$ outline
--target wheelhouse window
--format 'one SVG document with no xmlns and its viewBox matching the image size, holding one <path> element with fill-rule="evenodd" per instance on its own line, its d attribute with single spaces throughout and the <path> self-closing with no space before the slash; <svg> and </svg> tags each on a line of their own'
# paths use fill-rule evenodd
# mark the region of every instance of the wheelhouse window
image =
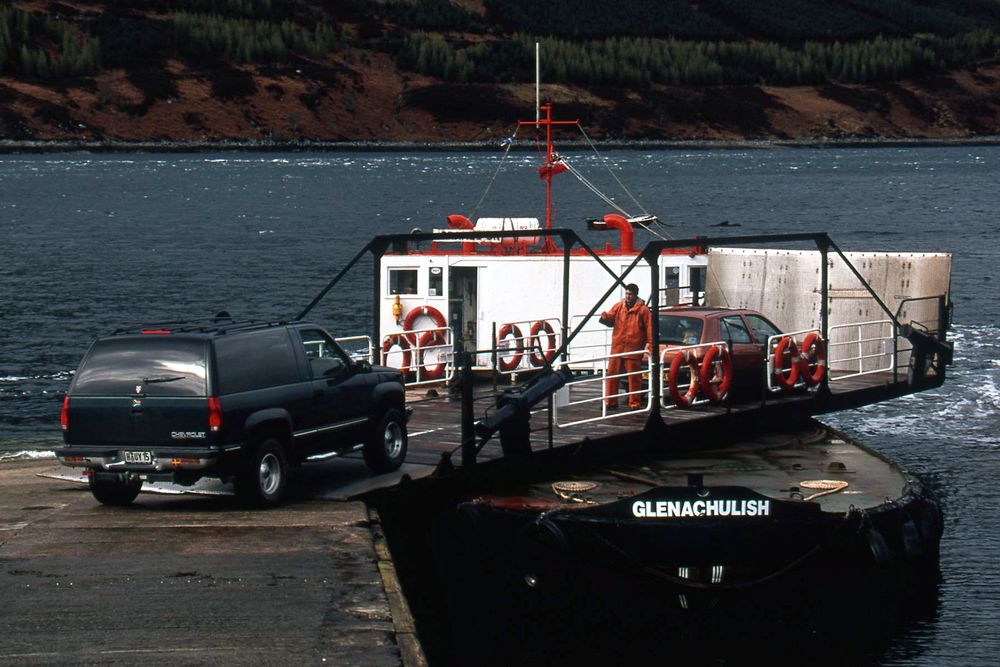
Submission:
<svg viewBox="0 0 1000 667">
<path fill-rule="evenodd" d="M 430 267 L 428 270 L 428 296 L 443 296 L 443 269 L 440 267 Z"/>
<path fill-rule="evenodd" d="M 414 295 L 418 293 L 418 273 L 417 269 L 389 269 L 389 293 L 392 295 Z"/>
</svg>

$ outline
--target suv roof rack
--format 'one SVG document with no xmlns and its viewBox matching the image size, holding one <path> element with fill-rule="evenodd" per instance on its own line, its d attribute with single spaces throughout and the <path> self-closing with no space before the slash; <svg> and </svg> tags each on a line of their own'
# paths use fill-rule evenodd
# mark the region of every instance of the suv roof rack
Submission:
<svg viewBox="0 0 1000 667">
<path fill-rule="evenodd" d="M 252 329 L 260 329 L 279 326 L 284 326 L 295 322 L 284 320 L 267 321 L 263 320 L 235 320 L 227 315 L 222 317 L 200 318 L 196 319 L 146 323 L 133 327 L 125 327 L 114 330 L 111 335 L 138 334 L 208 333 L 221 335 L 233 331 Z"/>
</svg>

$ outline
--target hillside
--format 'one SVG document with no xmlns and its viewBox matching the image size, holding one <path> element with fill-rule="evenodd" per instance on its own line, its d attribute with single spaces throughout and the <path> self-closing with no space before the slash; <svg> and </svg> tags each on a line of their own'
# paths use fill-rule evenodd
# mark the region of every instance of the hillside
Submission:
<svg viewBox="0 0 1000 667">
<path fill-rule="evenodd" d="M 965 138 L 1000 135 L 1000 1 L 987 0 L 778 0 L 759 4 L 746 0 L 634 0 L 624 5 L 585 0 L 557 0 L 544 5 L 526 0 L 346 0 L 331 2 L 250 0 L 105 1 L 0 3 L 0 140 L 8 142 L 82 141 L 205 142 L 395 141 L 422 142 L 499 140 L 512 132 L 517 120 L 533 115 L 533 43 L 542 42 L 544 97 L 557 103 L 559 116 L 581 118 L 593 139 L 705 140 L 857 138 Z"/>
</svg>

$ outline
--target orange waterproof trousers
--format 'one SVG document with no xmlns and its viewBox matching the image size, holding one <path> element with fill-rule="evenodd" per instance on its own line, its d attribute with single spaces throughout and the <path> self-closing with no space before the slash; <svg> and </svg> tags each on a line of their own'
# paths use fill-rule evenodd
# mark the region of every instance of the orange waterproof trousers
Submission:
<svg viewBox="0 0 1000 667">
<path fill-rule="evenodd" d="M 618 407 L 621 377 L 611 377 L 623 373 L 630 373 L 627 378 L 628 382 L 628 408 L 633 409 L 639 409 L 644 407 L 645 395 L 642 391 L 642 378 L 640 372 L 642 365 L 642 357 L 638 355 L 626 357 L 613 357 L 608 360 L 607 378 L 605 384 L 606 406 L 611 407 Z"/>
</svg>

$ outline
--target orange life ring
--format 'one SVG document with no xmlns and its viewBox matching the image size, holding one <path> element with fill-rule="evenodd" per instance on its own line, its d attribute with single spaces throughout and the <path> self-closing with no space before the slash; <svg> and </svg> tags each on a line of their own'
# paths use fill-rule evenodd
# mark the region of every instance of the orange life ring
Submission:
<svg viewBox="0 0 1000 667">
<path fill-rule="evenodd" d="M 555 355 L 555 347 L 556 339 L 553 328 L 549 322 L 545 320 L 534 322 L 530 330 L 529 348 L 531 351 L 529 359 L 532 365 L 536 367 L 540 367 L 552 361 Z M 547 340 L 547 349 L 542 354 L 538 334 L 543 331 L 545 332 Z"/>
<path fill-rule="evenodd" d="M 419 358 L 418 365 L 419 380 L 432 380 L 440 378 L 444 373 L 446 366 L 443 356 L 438 358 L 442 359 L 433 366 L 427 366 L 424 357 L 428 347 L 441 346 L 446 345 L 446 340 L 442 331 L 436 330 L 424 332 L 420 337 L 418 344 L 418 352 Z M 423 372 L 419 371 L 419 367 L 423 367 Z"/>
<path fill-rule="evenodd" d="M 669 395 L 677 406 L 682 408 L 690 406 L 697 396 L 699 390 L 700 374 L 698 361 L 689 349 L 676 354 L 670 364 L 668 375 L 668 387 Z M 689 367 L 690 375 L 690 381 L 686 393 L 681 394 L 678 383 L 681 364 L 685 364 Z"/>
<path fill-rule="evenodd" d="M 393 347 L 398 346 L 402 353 L 403 366 L 398 369 L 405 375 L 410 372 L 411 366 L 411 345 L 410 340 L 404 333 L 398 333 L 385 336 L 382 346 L 382 358 L 384 363 L 389 352 Z"/>
<path fill-rule="evenodd" d="M 799 352 L 799 371 L 802 378 L 810 385 L 817 385 L 822 381 L 825 375 L 827 366 L 826 343 L 816 332 L 811 332 L 805 338 Z"/>
<path fill-rule="evenodd" d="M 794 339 L 790 336 L 784 336 L 779 341 L 775 348 L 773 357 L 774 361 L 774 379 L 780 388 L 787 391 L 792 390 L 798 380 L 800 368 L 800 361 L 798 349 Z M 789 370 L 784 370 L 784 360 L 786 349 L 790 357 Z"/>
<path fill-rule="evenodd" d="M 422 315 L 426 316 L 432 319 L 436 328 L 443 328 L 447 326 L 447 321 L 440 311 L 432 306 L 424 305 L 413 308 L 408 312 L 403 321 L 402 325 L 403 331 L 409 331 L 413 330 L 415 321 Z M 413 335 L 409 336 L 412 348 L 416 341 Z"/>
<path fill-rule="evenodd" d="M 724 399 L 727 395 L 731 384 L 733 373 L 732 361 L 727 347 L 717 345 L 713 345 L 707 351 L 702 360 L 700 378 L 702 390 L 706 397 L 713 402 L 718 402 Z M 721 373 L 717 372 L 716 364 L 721 365 Z"/>
<path fill-rule="evenodd" d="M 520 328 L 514 324 L 507 323 L 500 328 L 497 339 L 497 353 L 498 365 L 501 371 L 512 371 L 520 365 L 523 356 L 524 348 L 524 342 Z M 506 361 L 500 354 L 500 343 L 506 339 L 512 333 L 514 337 L 514 354 Z"/>
</svg>

